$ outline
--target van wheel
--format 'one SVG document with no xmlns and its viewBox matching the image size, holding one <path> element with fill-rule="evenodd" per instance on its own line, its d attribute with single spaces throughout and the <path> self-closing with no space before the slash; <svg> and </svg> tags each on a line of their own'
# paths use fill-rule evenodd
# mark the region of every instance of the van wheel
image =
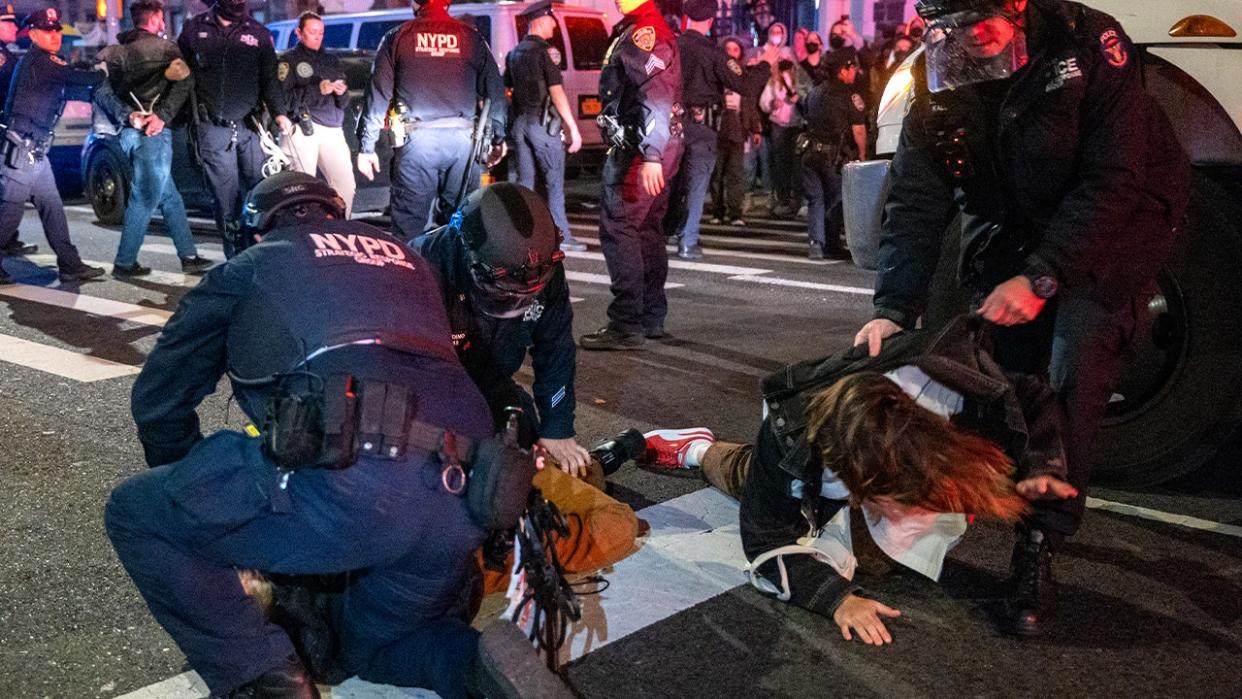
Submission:
<svg viewBox="0 0 1242 699">
<path fill-rule="evenodd" d="M 1127 353 L 1106 419 L 1093 472 L 1094 480 L 1127 485 L 1151 485 L 1190 473 L 1209 461 L 1242 423 L 1242 315 L 1237 312 L 1242 306 L 1242 232 L 1237 223 L 1242 215 L 1242 192 L 1232 191 L 1205 174 L 1196 171 L 1187 222 L 1169 264 L 1161 272 L 1141 312 L 1132 349 Z"/>
<path fill-rule="evenodd" d="M 98 221 L 103 224 L 118 225 L 122 223 L 128 196 L 129 180 L 127 165 L 115 151 L 110 148 L 102 148 L 90 157 L 86 175 L 86 192 Z"/>
</svg>

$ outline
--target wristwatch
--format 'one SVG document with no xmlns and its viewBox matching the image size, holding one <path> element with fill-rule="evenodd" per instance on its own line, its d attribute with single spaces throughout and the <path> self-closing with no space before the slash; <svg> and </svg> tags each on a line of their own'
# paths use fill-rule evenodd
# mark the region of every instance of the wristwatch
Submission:
<svg viewBox="0 0 1242 699">
<path fill-rule="evenodd" d="M 1046 300 L 1052 298 L 1057 292 L 1059 287 L 1059 283 L 1055 276 L 1048 274 L 1042 274 L 1038 276 L 1025 275 L 1030 282 L 1032 291 L 1038 298 Z"/>
</svg>

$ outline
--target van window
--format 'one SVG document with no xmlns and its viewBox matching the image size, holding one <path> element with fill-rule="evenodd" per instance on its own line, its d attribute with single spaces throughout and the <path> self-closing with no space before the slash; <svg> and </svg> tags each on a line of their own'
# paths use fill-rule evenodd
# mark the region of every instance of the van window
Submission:
<svg viewBox="0 0 1242 699">
<path fill-rule="evenodd" d="M 562 33 L 559 24 L 558 24 L 555 30 L 555 34 L 549 42 L 551 46 L 556 48 L 560 56 L 559 67 L 562 70 L 566 70 L 567 66 L 566 59 L 566 55 Z M 526 37 L 529 22 L 526 18 L 519 16 L 514 16 L 518 39 Z"/>
<path fill-rule="evenodd" d="M 325 23 L 324 38 L 321 48 L 349 49 L 351 41 L 354 23 L 350 22 L 336 22 L 332 23 Z M 293 48 L 299 44 L 296 32 L 292 32 L 289 38 L 288 47 Z"/>
<path fill-rule="evenodd" d="M 363 50 L 376 50 L 383 37 L 392 29 L 403 24 L 405 20 L 366 21 L 360 25 L 356 48 Z"/>
<path fill-rule="evenodd" d="M 564 16 L 563 20 L 570 37 L 573 53 L 574 68 L 581 71 L 601 69 L 608 44 L 609 34 L 604 24 L 599 18 L 580 16 Z"/>
</svg>

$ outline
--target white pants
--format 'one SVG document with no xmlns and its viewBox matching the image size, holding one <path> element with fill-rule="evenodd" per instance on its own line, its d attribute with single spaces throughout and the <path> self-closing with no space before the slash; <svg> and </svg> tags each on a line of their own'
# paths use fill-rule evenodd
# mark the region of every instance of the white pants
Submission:
<svg viewBox="0 0 1242 699">
<path fill-rule="evenodd" d="M 352 156 L 341 127 L 329 127 L 316 123 L 310 136 L 305 135 L 300 127 L 295 126 L 292 136 L 285 140 L 285 149 L 292 161 L 293 167 L 299 171 L 314 176 L 320 169 L 327 182 L 345 201 L 347 219 L 352 211 L 352 205 L 356 189 Z"/>
</svg>

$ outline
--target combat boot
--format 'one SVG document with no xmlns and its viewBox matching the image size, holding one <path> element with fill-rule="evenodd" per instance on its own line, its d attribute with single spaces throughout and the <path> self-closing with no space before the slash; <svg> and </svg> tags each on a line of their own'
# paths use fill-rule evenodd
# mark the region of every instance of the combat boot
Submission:
<svg viewBox="0 0 1242 699">
<path fill-rule="evenodd" d="M 586 334 L 579 338 L 579 346 L 585 350 L 632 350 L 641 348 L 646 339 L 642 333 L 631 333 L 622 331 L 612 327 L 605 327 L 594 333 Z"/>
<path fill-rule="evenodd" d="M 320 699 L 321 695 L 316 685 L 296 655 L 291 655 L 274 668 L 270 669 L 255 679 L 225 694 L 211 694 L 212 699 Z"/>
<path fill-rule="evenodd" d="M 1006 615 L 1013 633 L 1020 636 L 1036 636 L 1045 627 L 1056 605 L 1056 585 L 1052 572 L 1052 553 L 1047 534 L 1039 529 L 1025 529 L 1020 531 L 1011 559 L 1011 574 L 1005 607 Z"/>
<path fill-rule="evenodd" d="M 490 699 L 571 699 L 575 696 L 562 679 L 548 668 L 544 660 L 536 652 L 532 644 L 514 623 L 503 620 L 495 620 L 481 633 L 471 678 L 470 695 Z"/>
</svg>

